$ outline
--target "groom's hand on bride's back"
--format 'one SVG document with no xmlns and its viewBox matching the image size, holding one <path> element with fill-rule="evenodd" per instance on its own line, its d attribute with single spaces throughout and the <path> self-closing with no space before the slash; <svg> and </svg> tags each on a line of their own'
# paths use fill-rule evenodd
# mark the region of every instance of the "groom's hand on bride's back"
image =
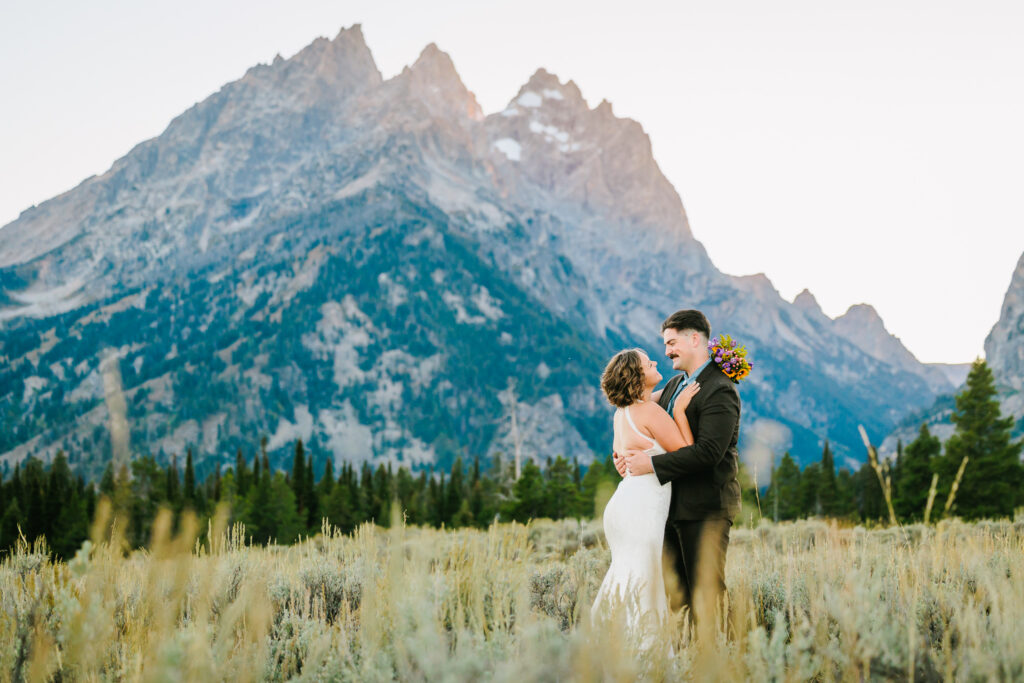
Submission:
<svg viewBox="0 0 1024 683">
<path fill-rule="evenodd" d="M 626 461 L 624 457 L 617 452 L 613 452 L 613 462 L 616 469 L 620 476 L 624 477 L 626 473 Z"/>
<path fill-rule="evenodd" d="M 652 473 L 654 472 L 651 457 L 644 449 L 628 449 L 624 458 L 626 467 L 632 476 L 637 476 Z"/>
</svg>

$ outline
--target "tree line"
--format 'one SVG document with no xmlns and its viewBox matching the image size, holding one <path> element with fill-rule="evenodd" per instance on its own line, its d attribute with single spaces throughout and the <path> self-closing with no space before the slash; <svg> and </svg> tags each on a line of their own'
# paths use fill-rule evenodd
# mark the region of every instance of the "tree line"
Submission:
<svg viewBox="0 0 1024 683">
<path fill-rule="evenodd" d="M 146 546 L 152 523 L 161 507 L 170 509 L 177 517 L 187 508 L 198 515 L 203 529 L 219 503 L 229 504 L 233 521 L 244 522 L 247 537 L 258 543 L 289 543 L 320 531 L 323 520 L 347 533 L 366 521 L 389 527 L 395 511 L 410 525 L 484 528 L 496 520 L 525 522 L 533 518 L 593 517 L 598 486 L 618 479 L 610 459 L 586 468 L 561 456 L 547 460 L 544 467 L 527 460 L 517 481 L 506 458 L 498 454 L 485 470 L 477 457 L 468 466 L 460 456 L 447 471 L 422 470 L 416 475 L 404 466 L 343 464 L 337 473 L 330 458 L 319 473 L 314 473 L 313 459 L 301 440 L 296 442 L 290 471 L 272 470 L 263 438 L 259 452 L 248 460 L 239 448 L 234 465 L 200 479 L 196 475 L 192 453 L 189 449 L 182 469 L 175 460 L 162 467 L 152 455 L 140 456 L 118 470 L 109 463 L 97 487 L 72 473 L 66 455 L 60 451 L 48 467 L 33 457 L 16 466 L 11 477 L 0 485 L 0 550 L 10 549 L 21 535 L 29 541 L 44 535 L 52 552 L 63 558 L 71 557 L 85 539 L 100 495 L 110 497 L 116 511 L 125 518 L 126 540 L 132 548 Z"/>
<path fill-rule="evenodd" d="M 239 448 L 233 465 L 200 478 L 196 475 L 192 453 L 188 449 L 182 469 L 175 460 L 162 467 L 152 455 L 137 458 L 117 469 L 109 463 L 97 487 L 71 471 L 65 453 L 59 453 L 47 467 L 35 457 L 15 466 L 12 476 L 0 483 L 0 550 L 10 549 L 21 535 L 29 541 L 44 535 L 53 553 L 64 558 L 71 557 L 87 536 L 99 496 L 108 496 L 126 523 L 126 541 L 133 547 L 145 546 L 156 513 L 165 506 L 177 515 L 189 508 L 202 518 L 212 516 L 219 502 L 229 504 L 233 521 L 244 522 L 247 536 L 257 543 L 289 543 L 320 530 L 323 519 L 347 533 L 366 521 L 389 527 L 395 510 L 410 525 L 484 528 L 496 520 L 525 522 L 533 518 L 593 518 L 601 486 L 612 487 L 619 481 L 610 458 L 584 467 L 559 455 L 540 466 L 528 459 L 517 480 L 508 458 L 498 455 L 485 468 L 478 457 L 469 463 L 458 457 L 448 471 L 422 470 L 415 474 L 403 466 L 344 463 L 336 473 L 331 459 L 315 474 L 312 456 L 301 441 L 296 441 L 290 471 L 272 470 L 263 438 L 258 452 L 248 459 Z M 923 423 L 916 439 L 876 469 L 868 462 L 854 472 L 836 466 L 827 440 L 820 460 L 800 469 L 788 452 L 773 469 L 770 484 L 761 490 L 741 471 L 746 513 L 780 521 L 812 516 L 830 516 L 861 522 L 888 519 L 887 491 L 898 521 L 921 520 L 930 494 L 940 514 L 955 482 L 958 486 L 949 512 L 969 519 L 1012 515 L 1016 505 L 1024 504 L 1024 473 L 1020 461 L 1021 443 L 1011 441 L 1012 420 L 1001 416 L 991 372 L 980 359 L 973 366 L 951 419 L 957 430 L 944 446 Z"/>
<path fill-rule="evenodd" d="M 868 461 L 853 473 L 844 467 L 836 471 L 833 454 L 826 440 L 820 462 L 808 464 L 802 472 L 788 452 L 774 469 L 762 506 L 762 516 L 776 520 L 789 520 L 811 516 L 830 516 L 864 521 L 889 519 L 889 502 L 898 521 L 907 522 L 923 520 L 932 498 L 931 520 L 948 513 L 967 519 L 1012 516 L 1016 507 L 1024 504 L 1024 470 L 1020 458 L 1022 443 L 1012 439 L 1014 418 L 1002 416 L 992 373 L 985 362 L 979 359 L 973 363 L 963 391 L 957 395 L 951 420 L 955 430 L 944 446 L 924 422 L 920 425 L 918 436 L 905 447 L 899 441 L 895 458 L 877 463 L 877 468 Z"/>
</svg>

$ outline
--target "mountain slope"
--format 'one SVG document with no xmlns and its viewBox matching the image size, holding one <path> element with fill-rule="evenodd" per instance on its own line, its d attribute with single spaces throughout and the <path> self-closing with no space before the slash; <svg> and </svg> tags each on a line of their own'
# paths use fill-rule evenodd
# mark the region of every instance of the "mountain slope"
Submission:
<svg viewBox="0 0 1024 683">
<path fill-rule="evenodd" d="M 763 275 L 735 277 L 720 273 L 691 234 L 682 202 L 655 162 L 649 140 L 638 123 L 616 117 L 606 101 L 591 109 L 576 87 L 540 69 L 502 111 L 485 117 L 446 54 L 430 44 L 411 67 L 384 82 L 356 25 L 331 40 L 319 39 L 290 59 L 258 66 L 176 118 L 161 135 L 137 146 L 106 173 L 26 212 L 0 231 L 1 459 L 7 463 L 64 447 L 80 466 L 95 472 L 112 454 L 105 433 L 112 379 L 100 369 L 102 358 L 117 357 L 128 406 L 132 450 L 174 454 L 191 445 L 209 468 L 267 435 L 275 462 L 286 462 L 289 441 L 301 435 L 317 458 L 447 464 L 458 454 L 488 456 L 511 449 L 506 418 L 515 410 L 530 458 L 565 453 L 586 461 L 608 449 L 611 423 L 596 382 L 607 356 L 628 344 L 659 350 L 659 321 L 679 307 L 701 307 L 718 331 L 738 335 L 760 364 L 742 388 L 744 425 L 767 419 L 785 426 L 796 456 L 811 459 L 826 436 L 849 458 L 861 458 L 857 424 L 881 436 L 908 410 L 929 405 L 938 392 L 925 367 L 898 353 L 874 355 L 818 311 L 784 301 Z"/>
</svg>

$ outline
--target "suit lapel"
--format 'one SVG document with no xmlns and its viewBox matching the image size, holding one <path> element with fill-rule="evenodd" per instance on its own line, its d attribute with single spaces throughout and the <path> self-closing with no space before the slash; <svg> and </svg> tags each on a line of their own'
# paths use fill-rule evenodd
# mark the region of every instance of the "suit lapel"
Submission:
<svg viewBox="0 0 1024 683">
<path fill-rule="evenodd" d="M 683 375 L 679 374 L 669 380 L 665 386 L 659 399 L 658 404 L 668 413 L 672 397 L 682 380 Z"/>
<path fill-rule="evenodd" d="M 713 360 L 699 373 L 695 380 L 697 383 L 701 384 L 701 388 L 687 407 L 685 413 L 695 437 L 697 434 L 699 422 L 699 413 L 705 398 L 710 392 L 704 391 L 704 384 L 714 379 L 716 370 L 720 371 Z"/>
</svg>

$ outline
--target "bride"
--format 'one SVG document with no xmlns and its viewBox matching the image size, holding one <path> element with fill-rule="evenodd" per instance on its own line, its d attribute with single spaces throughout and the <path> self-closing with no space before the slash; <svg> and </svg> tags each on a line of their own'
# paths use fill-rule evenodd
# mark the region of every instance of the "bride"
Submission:
<svg viewBox="0 0 1024 683">
<path fill-rule="evenodd" d="M 627 632 L 640 637 L 641 647 L 646 648 L 652 644 L 656 631 L 668 620 L 668 608 L 662 572 L 662 551 L 671 495 L 671 482 L 661 485 L 654 473 L 632 476 L 627 472 L 604 510 L 603 525 L 612 560 L 592 608 L 594 617 L 608 618 L 617 605 L 624 609 Z M 601 386 L 610 403 L 617 407 L 613 419 L 615 453 L 624 453 L 629 449 L 645 449 L 648 454 L 657 455 L 693 444 L 693 436 L 685 415 L 685 408 L 700 388 L 696 382 L 687 385 L 678 396 L 674 419 L 656 403 L 657 395 L 652 391 L 662 378 L 654 362 L 640 349 L 619 351 L 610 361 L 601 377 Z"/>
</svg>

